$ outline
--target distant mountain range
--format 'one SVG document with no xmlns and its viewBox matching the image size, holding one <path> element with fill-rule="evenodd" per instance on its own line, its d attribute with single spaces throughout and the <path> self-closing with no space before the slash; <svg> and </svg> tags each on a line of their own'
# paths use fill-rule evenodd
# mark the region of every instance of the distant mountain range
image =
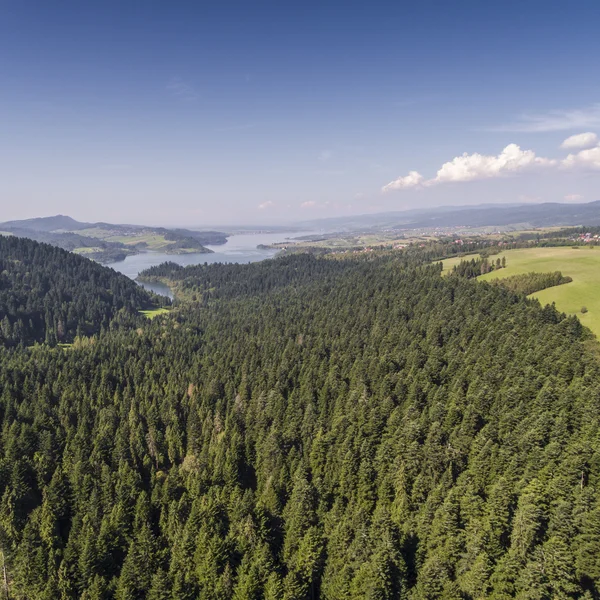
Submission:
<svg viewBox="0 0 600 600">
<path fill-rule="evenodd" d="M 299 225 L 306 228 L 343 230 L 347 231 L 388 228 L 397 229 L 412 229 L 458 227 L 477 227 L 518 225 L 522 227 L 537 227 L 591 225 L 600 225 L 600 200 L 583 204 L 550 203 L 536 204 L 488 205 L 442 207 L 399 211 L 305 221 Z"/>
<path fill-rule="evenodd" d="M 128 224 L 92 223 L 80 222 L 68 216 L 57 215 L 55 216 L 9 221 L 0 224 L 0 233 L 24 237 L 47 243 L 81 254 L 98 261 L 106 263 L 122 260 L 129 255 L 147 251 L 159 251 L 171 254 L 194 253 L 208 253 L 213 252 L 204 246 L 224 244 L 227 240 L 227 234 L 216 231 L 195 231 L 184 229 L 171 229 Z"/>
</svg>

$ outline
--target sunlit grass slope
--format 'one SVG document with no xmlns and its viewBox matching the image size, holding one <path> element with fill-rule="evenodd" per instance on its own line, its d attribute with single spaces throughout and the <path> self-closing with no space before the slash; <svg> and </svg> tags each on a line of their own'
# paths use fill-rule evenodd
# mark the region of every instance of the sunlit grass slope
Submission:
<svg viewBox="0 0 600 600">
<path fill-rule="evenodd" d="M 486 281 L 531 272 L 549 272 L 558 271 L 574 280 L 570 283 L 542 290 L 531 295 L 544 304 L 555 302 L 557 309 L 569 314 L 576 314 L 584 324 L 600 337 L 600 248 L 586 247 L 573 248 L 569 247 L 518 249 L 494 255 L 491 259 L 506 257 L 506 268 L 483 275 L 478 279 Z M 589 311 L 584 314 L 580 311 L 584 305 Z"/>
<path fill-rule="evenodd" d="M 155 308 L 157 309 L 148 310 L 144 310 L 140 311 L 141 314 L 150 319 L 152 319 L 159 315 L 164 314 L 169 312 L 169 310 L 165 308 Z"/>
</svg>

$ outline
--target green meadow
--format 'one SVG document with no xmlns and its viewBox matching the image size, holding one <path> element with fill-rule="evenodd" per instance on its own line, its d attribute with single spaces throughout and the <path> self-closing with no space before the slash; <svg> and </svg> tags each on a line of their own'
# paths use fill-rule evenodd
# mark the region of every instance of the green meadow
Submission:
<svg viewBox="0 0 600 600">
<path fill-rule="evenodd" d="M 453 267 L 457 265 L 462 261 L 480 258 L 478 253 L 473 253 L 446 259 L 442 261 L 443 269 L 442 275 L 445 276 L 451 273 Z"/>
<path fill-rule="evenodd" d="M 487 281 L 532 272 L 551 272 L 558 271 L 574 280 L 570 283 L 553 287 L 535 293 L 530 296 L 538 299 L 543 305 L 554 302 L 558 310 L 571 314 L 576 314 L 584 325 L 590 328 L 600 338 L 600 248 L 586 247 L 555 247 L 551 248 L 536 248 L 511 250 L 492 256 L 489 260 L 506 257 L 506 268 L 486 274 L 477 279 Z M 454 265 L 465 259 L 470 259 L 478 255 L 455 258 L 444 261 L 444 271 L 449 272 Z M 587 309 L 586 313 L 580 312 L 584 305 Z"/>
<path fill-rule="evenodd" d="M 159 315 L 164 314 L 169 312 L 169 309 L 163 308 L 158 308 L 156 309 L 139 311 L 141 314 L 150 319 L 152 319 Z"/>
<path fill-rule="evenodd" d="M 74 251 L 75 253 L 84 255 L 86 254 L 90 254 L 100 252 L 102 252 L 102 248 L 98 247 L 81 247 L 79 248 L 75 248 Z"/>
<path fill-rule="evenodd" d="M 144 242 L 147 244 L 147 248 L 151 250 L 159 250 L 167 248 L 172 245 L 174 242 L 166 240 L 163 235 L 150 233 L 146 234 L 142 234 L 134 236 L 113 236 L 106 238 L 106 241 L 113 242 L 119 242 L 128 245 L 135 245 Z"/>
<path fill-rule="evenodd" d="M 154 233 L 150 231 L 141 231 L 138 233 L 130 235 L 115 235 L 114 231 L 97 227 L 90 228 L 78 231 L 77 233 L 84 236 L 97 238 L 105 241 L 122 243 L 128 246 L 132 246 L 145 241 L 149 250 L 164 250 L 175 243 L 165 239 L 164 235 Z"/>
</svg>

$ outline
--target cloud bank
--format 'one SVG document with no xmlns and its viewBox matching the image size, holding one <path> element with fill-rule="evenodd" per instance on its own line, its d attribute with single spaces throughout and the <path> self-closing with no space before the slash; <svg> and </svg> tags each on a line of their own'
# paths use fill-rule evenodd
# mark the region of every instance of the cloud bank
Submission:
<svg viewBox="0 0 600 600">
<path fill-rule="evenodd" d="M 594 133 L 591 132 L 581 133 L 582 134 L 573 135 L 564 140 L 562 144 L 561 143 L 561 148 L 566 149 L 587 149 L 598 145 L 598 136 Z"/>
<path fill-rule="evenodd" d="M 522 150 L 517 144 L 508 144 L 498 156 L 483 155 L 476 153 L 470 155 L 466 153 L 444 164 L 438 171 L 436 177 L 428 182 L 429 185 L 447 182 L 461 182 L 498 177 L 507 174 L 526 170 L 542 166 L 548 166 L 556 162 L 549 159 L 537 157 L 532 150 Z"/>
<path fill-rule="evenodd" d="M 395 190 L 407 189 L 408 188 L 420 186 L 424 182 L 424 178 L 421 174 L 416 171 L 410 171 L 408 175 L 403 177 L 400 177 L 383 187 L 384 192 Z"/>
<path fill-rule="evenodd" d="M 593 148 L 584 150 L 583 150 L 575 154 L 569 154 L 561 163 L 562 168 L 586 168 L 594 170 L 596 169 L 600 169 L 600 145 Z"/>
<path fill-rule="evenodd" d="M 432 179 L 427 179 L 417 171 L 412 171 L 383 186 L 382 192 L 415 188 L 425 188 L 447 183 L 456 183 L 504 177 L 546 168 L 558 168 L 564 170 L 580 168 L 594 170 L 600 169 L 600 144 L 595 133 L 589 132 L 568 137 L 562 144 L 562 148 L 586 148 L 576 153 L 572 153 L 562 160 L 537 156 L 533 150 L 523 150 L 516 144 L 509 144 L 497 155 L 484 155 L 477 153 L 470 154 L 464 153 L 443 164 Z M 594 147 L 586 147 L 590 144 L 595 144 Z"/>
</svg>

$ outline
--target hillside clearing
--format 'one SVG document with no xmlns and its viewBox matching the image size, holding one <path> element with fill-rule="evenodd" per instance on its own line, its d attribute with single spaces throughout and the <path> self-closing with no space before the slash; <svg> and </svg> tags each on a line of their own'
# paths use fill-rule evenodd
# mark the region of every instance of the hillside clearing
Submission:
<svg viewBox="0 0 600 600">
<path fill-rule="evenodd" d="M 510 250 L 491 256 L 489 260 L 506 257 L 506 268 L 488 273 L 479 277 L 480 281 L 488 281 L 531 272 L 550 272 L 559 271 L 565 276 L 569 276 L 574 280 L 570 283 L 553 287 L 531 294 L 530 297 L 536 298 L 544 305 L 554 302 L 557 308 L 565 313 L 577 315 L 581 322 L 592 330 L 600 338 L 600 248 L 588 247 L 558 247 L 531 248 Z M 460 258 L 454 258 L 444 261 L 444 272 L 450 272 L 451 268 L 462 260 L 469 260 L 477 255 L 471 255 Z M 581 312 L 582 307 L 588 308 L 586 313 Z"/>
<path fill-rule="evenodd" d="M 150 319 L 152 319 L 159 315 L 164 314 L 169 312 L 169 309 L 163 308 L 155 308 L 157 309 L 147 310 L 143 310 L 139 311 L 140 313 L 141 314 Z"/>
</svg>

